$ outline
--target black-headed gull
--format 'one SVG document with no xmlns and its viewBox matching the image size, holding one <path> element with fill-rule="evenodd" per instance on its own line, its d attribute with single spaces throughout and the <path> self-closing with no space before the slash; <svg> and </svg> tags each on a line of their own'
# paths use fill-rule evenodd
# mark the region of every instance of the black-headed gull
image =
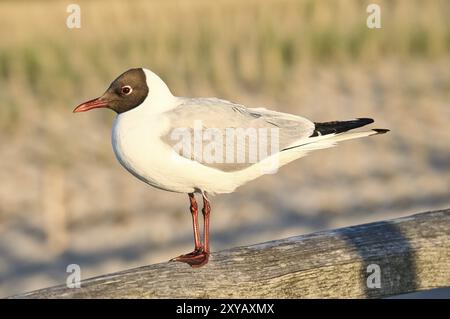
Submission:
<svg viewBox="0 0 450 319">
<path fill-rule="evenodd" d="M 81 104 L 75 108 L 73 112 L 82 112 L 97 108 L 108 108 L 118 113 L 112 128 L 112 144 L 117 159 L 131 174 L 150 185 L 163 190 L 188 194 L 193 224 L 195 251 L 175 258 L 173 260 L 187 263 L 194 267 L 200 267 L 208 262 L 210 252 L 209 243 L 209 218 L 211 209 L 207 194 L 228 193 L 232 192 L 238 187 L 266 173 L 273 173 L 278 168 L 305 155 L 311 151 L 330 147 L 341 141 L 367 136 L 386 133 L 387 129 L 375 129 L 359 132 L 347 132 L 353 129 L 372 123 L 373 119 L 361 118 L 352 120 L 315 123 L 305 118 L 290 114 L 277 112 L 261 108 L 250 108 L 231 102 L 215 98 L 193 98 L 177 97 L 172 94 L 166 84 L 152 71 L 142 68 L 135 68 L 127 71 L 114 80 L 104 94 L 100 97 Z M 194 193 L 200 193 L 203 199 L 204 235 L 203 244 L 200 239 L 198 217 L 198 208 Z"/>
</svg>

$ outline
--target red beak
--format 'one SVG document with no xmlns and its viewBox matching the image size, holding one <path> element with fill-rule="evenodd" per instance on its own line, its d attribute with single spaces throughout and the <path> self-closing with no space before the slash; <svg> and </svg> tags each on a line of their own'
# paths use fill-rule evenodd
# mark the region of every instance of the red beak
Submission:
<svg viewBox="0 0 450 319">
<path fill-rule="evenodd" d="M 92 109 L 99 108 L 107 107 L 108 106 L 108 102 L 107 100 L 103 100 L 100 98 L 96 98 L 91 100 L 90 100 L 79 105 L 73 110 L 73 113 L 83 112 L 88 111 Z"/>
</svg>

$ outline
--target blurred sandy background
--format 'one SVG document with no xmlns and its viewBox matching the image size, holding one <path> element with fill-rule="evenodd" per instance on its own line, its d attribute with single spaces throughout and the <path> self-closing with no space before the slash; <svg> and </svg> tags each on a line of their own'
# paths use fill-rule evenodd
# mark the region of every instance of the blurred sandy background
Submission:
<svg viewBox="0 0 450 319">
<path fill-rule="evenodd" d="M 299 114 L 317 121 L 367 117 L 376 118 L 376 127 L 391 128 L 391 134 L 344 143 L 337 148 L 317 152 L 282 169 L 278 175 L 263 177 L 239 189 L 235 194 L 213 197 L 212 238 L 213 251 L 331 228 L 397 217 L 428 210 L 450 207 L 450 1 L 376 1 L 382 8 L 382 29 L 367 29 L 366 24 L 368 1 L 221 0 L 217 1 L 76 1 L 81 7 L 81 29 L 67 29 L 66 24 L 68 1 L 0 1 L 0 297 L 65 282 L 67 265 L 74 263 L 81 265 L 83 278 L 151 263 L 160 262 L 191 250 L 193 244 L 187 196 L 159 191 L 143 184 L 126 172 L 115 160 L 110 143 L 110 130 L 113 114 L 104 110 L 75 115 L 70 112 L 76 104 L 101 94 L 115 77 L 130 67 L 143 66 L 152 69 L 162 77 L 176 95 L 221 97 L 253 106 L 262 106 Z"/>
</svg>

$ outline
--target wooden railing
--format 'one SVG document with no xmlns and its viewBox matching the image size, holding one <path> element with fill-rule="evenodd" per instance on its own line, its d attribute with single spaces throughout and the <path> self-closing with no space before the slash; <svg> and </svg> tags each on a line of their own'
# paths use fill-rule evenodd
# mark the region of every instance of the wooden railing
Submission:
<svg viewBox="0 0 450 319">
<path fill-rule="evenodd" d="M 397 219 L 320 232 L 212 253 L 209 264 L 201 268 L 193 269 L 185 264 L 170 262 L 151 265 L 83 280 L 80 288 L 68 288 L 63 285 L 14 296 L 14 298 L 180 298 L 309 298 L 313 297 L 362 298 L 377 298 L 440 287 L 450 287 L 450 209 L 419 214 Z"/>
</svg>

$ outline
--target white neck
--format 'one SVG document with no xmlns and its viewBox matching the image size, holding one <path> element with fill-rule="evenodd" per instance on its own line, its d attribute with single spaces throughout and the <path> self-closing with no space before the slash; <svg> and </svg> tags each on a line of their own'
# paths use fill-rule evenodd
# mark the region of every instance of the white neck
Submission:
<svg viewBox="0 0 450 319">
<path fill-rule="evenodd" d="M 160 77 L 151 71 L 147 69 L 143 69 L 146 76 L 146 80 L 149 91 L 148 95 L 146 99 L 142 104 L 135 108 L 136 110 L 139 109 L 147 114 L 152 113 L 161 113 L 171 109 L 177 105 L 178 99 L 174 96 L 173 96 L 168 87 Z"/>
</svg>

